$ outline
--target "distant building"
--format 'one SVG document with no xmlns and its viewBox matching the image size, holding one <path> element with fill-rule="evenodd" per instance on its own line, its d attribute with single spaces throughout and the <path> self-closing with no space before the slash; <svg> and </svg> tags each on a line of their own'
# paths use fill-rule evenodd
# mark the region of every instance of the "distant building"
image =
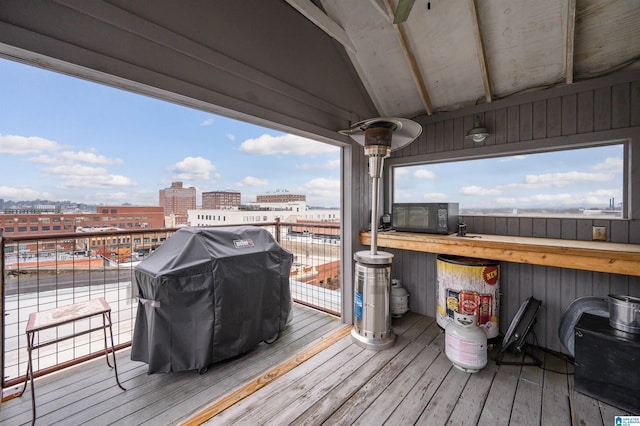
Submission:
<svg viewBox="0 0 640 426">
<path fill-rule="evenodd" d="M 275 192 L 257 195 L 256 200 L 257 203 L 286 203 L 299 201 L 306 202 L 306 194 L 298 194 L 292 193 L 286 190 L 276 190 Z"/>
<path fill-rule="evenodd" d="M 0 214 L 0 227 L 6 237 L 17 236 L 27 236 L 41 234 L 55 234 L 76 232 L 80 228 L 87 231 L 104 229 L 109 228 L 116 229 L 164 228 L 164 216 L 162 207 L 154 206 L 98 206 L 95 213 L 75 213 L 14 211 L 9 213 Z"/>
<path fill-rule="evenodd" d="M 4 214 L 35 214 L 54 213 L 61 212 L 54 206 L 33 206 L 35 207 L 23 208 L 14 208 L 4 209 Z"/>
<path fill-rule="evenodd" d="M 287 222 L 312 221 L 317 222 L 340 222 L 340 213 L 339 209 L 322 209 L 312 210 L 308 209 L 305 202 L 299 201 L 294 202 L 270 203 L 256 203 L 249 206 L 242 206 L 247 208 L 243 208 L 230 210 L 214 209 L 204 209 L 190 210 L 188 214 L 188 221 L 190 226 L 201 227 L 223 225 L 233 225 L 254 224 L 274 222 L 276 219 Z"/>
<path fill-rule="evenodd" d="M 164 208 L 164 212 L 165 216 L 175 215 L 175 221 L 177 225 L 187 224 L 187 215 L 188 210 L 196 208 L 196 188 L 192 187 L 184 188 L 182 182 L 172 182 L 171 187 L 159 190 L 159 205 Z"/>
<path fill-rule="evenodd" d="M 239 207 L 241 203 L 241 193 L 238 191 L 211 191 L 202 193 L 202 209 L 230 209 Z"/>
</svg>

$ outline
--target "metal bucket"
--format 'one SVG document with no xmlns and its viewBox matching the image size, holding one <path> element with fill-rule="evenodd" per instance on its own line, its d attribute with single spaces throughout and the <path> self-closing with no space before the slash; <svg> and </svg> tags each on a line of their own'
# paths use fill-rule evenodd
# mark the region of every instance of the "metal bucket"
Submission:
<svg viewBox="0 0 640 426">
<path fill-rule="evenodd" d="M 614 328 L 623 331 L 636 334 L 640 334 L 640 298 L 624 295 L 613 295 L 609 294 L 609 324 Z"/>
</svg>

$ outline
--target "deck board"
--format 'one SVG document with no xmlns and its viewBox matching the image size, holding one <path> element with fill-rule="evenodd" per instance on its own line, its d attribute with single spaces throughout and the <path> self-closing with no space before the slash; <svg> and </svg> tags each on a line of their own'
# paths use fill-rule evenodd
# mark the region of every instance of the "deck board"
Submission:
<svg viewBox="0 0 640 426">
<path fill-rule="evenodd" d="M 444 334 L 434 319 L 409 312 L 392 323 L 397 339 L 392 348 L 381 351 L 366 350 L 356 345 L 349 336 L 335 338 L 336 342 L 276 378 L 204 423 L 212 425 L 284 425 L 355 424 L 368 425 L 426 424 L 481 425 L 509 424 L 599 425 L 612 424 L 613 416 L 632 414 L 574 391 L 573 366 L 557 356 L 539 351 L 535 353 L 544 361 L 544 370 L 535 366 L 497 365 L 493 359 L 497 350 L 491 351 L 489 365 L 477 373 L 466 373 L 454 368 L 444 353 Z M 120 390 L 115 383 L 114 373 L 101 358 L 36 380 L 38 425 L 61 424 L 69 425 L 88 424 L 95 426 L 111 424 L 162 425 L 178 424 L 219 401 L 311 347 L 328 340 L 345 326 L 337 318 L 296 304 L 294 320 L 272 345 L 262 344 L 247 354 L 212 365 L 204 375 L 194 371 L 147 375 L 147 364 L 129 360 L 129 349 L 117 353 L 119 377 L 127 391 Z M 23 425 L 31 422 L 30 389 L 25 395 L 2 403 L 0 411 L 0 424 Z M 517 357 L 507 354 L 504 361 L 518 361 Z"/>
<path fill-rule="evenodd" d="M 491 386 L 497 371 L 497 366 L 492 363 L 485 368 L 470 377 L 453 410 L 447 422 L 448 425 L 463 426 L 477 424 L 481 414 Z"/>
</svg>

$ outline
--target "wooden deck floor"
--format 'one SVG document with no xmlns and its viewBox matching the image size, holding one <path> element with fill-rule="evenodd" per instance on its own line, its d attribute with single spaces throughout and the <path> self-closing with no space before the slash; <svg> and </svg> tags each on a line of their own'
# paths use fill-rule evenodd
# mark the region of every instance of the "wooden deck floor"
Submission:
<svg viewBox="0 0 640 426">
<path fill-rule="evenodd" d="M 540 353 L 548 370 L 529 366 L 496 365 L 492 360 L 480 373 L 468 374 L 454 368 L 443 353 L 444 335 L 433 319 L 410 313 L 394 321 L 394 331 L 399 337 L 391 349 L 380 351 L 365 350 L 352 343 L 350 336 L 343 337 L 307 360 L 303 355 L 345 327 L 338 319 L 296 304 L 294 319 L 278 341 L 270 345 L 264 344 L 244 356 L 216 364 L 203 375 L 192 372 L 148 375 L 146 364 L 130 361 L 128 349 L 118 353 L 118 368 L 126 393 L 116 387 L 113 372 L 106 367 L 103 358 L 36 380 L 37 425 L 55 424 L 74 425 L 78 424 L 167 425 L 197 420 L 212 425 L 258 425 L 380 424 L 399 425 L 411 424 L 494 425 L 611 425 L 615 415 L 639 414 L 626 412 L 573 391 L 573 376 L 550 371 L 571 372 L 571 366 L 552 355 Z M 0 423 L 13 425 L 28 424 L 31 420 L 31 401 L 28 388 L 24 396 L 4 402 L 0 407 Z M 239 399 L 232 393 L 240 389 L 254 389 L 246 397 L 208 420 L 207 413 L 216 412 L 221 400 Z M 290 365 L 300 364 L 283 374 L 282 365 Z"/>
</svg>

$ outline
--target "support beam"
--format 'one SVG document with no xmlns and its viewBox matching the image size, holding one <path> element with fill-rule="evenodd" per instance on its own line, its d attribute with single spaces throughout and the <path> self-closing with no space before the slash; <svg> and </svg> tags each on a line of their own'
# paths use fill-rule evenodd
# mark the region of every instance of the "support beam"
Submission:
<svg viewBox="0 0 640 426">
<path fill-rule="evenodd" d="M 336 40 L 352 53 L 356 53 L 356 49 L 346 32 L 334 21 L 327 16 L 322 10 L 317 7 L 309 0 L 286 0 L 288 4 L 294 8 L 328 35 Z"/>
<path fill-rule="evenodd" d="M 573 84 L 573 79 L 574 54 L 575 44 L 575 28 L 576 6 L 576 0 L 568 0 L 567 21 L 566 46 L 566 84 Z"/>
<path fill-rule="evenodd" d="M 486 102 L 491 102 L 492 100 L 491 87 L 485 53 L 484 44 L 480 27 L 480 22 L 476 2 L 476 0 L 468 0 L 468 2 L 470 9 L 472 21 L 472 28 L 475 40 L 476 48 L 485 94 Z"/>
<path fill-rule="evenodd" d="M 410 68 L 411 73 L 421 98 L 427 114 L 432 115 L 433 111 L 429 95 L 426 88 L 422 75 L 412 50 L 409 44 L 407 36 L 402 24 L 393 25 L 394 30 L 399 41 Z M 393 16 L 394 6 L 391 0 L 386 0 L 385 2 L 387 9 L 388 16 Z"/>
</svg>

